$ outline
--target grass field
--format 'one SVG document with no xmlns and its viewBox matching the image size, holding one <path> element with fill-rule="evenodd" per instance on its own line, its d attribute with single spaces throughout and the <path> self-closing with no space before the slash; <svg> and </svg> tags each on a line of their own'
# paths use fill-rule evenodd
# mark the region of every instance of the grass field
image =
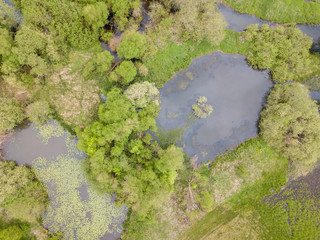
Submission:
<svg viewBox="0 0 320 240">
<path fill-rule="evenodd" d="M 307 24 L 305 23 L 314 24 L 320 24 L 320 7 L 319 0 L 310 1 L 300 0 L 223 0 L 226 4 L 235 10 L 242 13 L 253 14 L 262 19 L 280 23 Z"/>
<path fill-rule="evenodd" d="M 217 205 L 215 209 L 207 214 L 199 221 L 198 221 L 180 236 L 180 240 L 219 239 L 259 239 L 264 234 L 263 223 L 261 223 L 256 206 L 260 206 L 261 201 L 265 195 L 270 194 L 270 191 L 277 191 L 280 187 L 286 183 L 288 165 L 288 161 L 271 148 L 260 138 L 256 138 L 248 141 L 240 146 L 236 149 L 217 158 L 213 165 L 214 188 L 220 191 L 224 197 L 224 201 L 216 201 Z M 232 191 L 236 185 L 234 179 L 238 179 L 239 185 L 236 191 Z M 268 213 L 263 208 L 263 213 Z"/>
</svg>

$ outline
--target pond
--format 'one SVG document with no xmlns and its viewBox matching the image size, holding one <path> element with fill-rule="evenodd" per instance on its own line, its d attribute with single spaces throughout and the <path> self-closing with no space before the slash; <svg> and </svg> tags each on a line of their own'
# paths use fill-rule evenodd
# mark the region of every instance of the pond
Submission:
<svg viewBox="0 0 320 240">
<path fill-rule="evenodd" d="M 191 156 L 197 155 L 199 162 L 216 157 L 218 153 L 224 152 L 226 148 L 234 147 L 247 139 L 252 138 L 257 136 L 257 123 L 259 115 L 272 84 L 269 78 L 268 71 L 256 71 L 247 65 L 244 55 L 234 55 L 217 52 L 203 56 L 194 60 L 188 68 L 178 73 L 160 89 L 161 97 L 161 110 L 157 119 L 158 126 L 162 129 L 168 130 L 178 128 L 184 128 L 188 115 L 192 114 L 192 106 L 199 96 L 205 96 L 213 107 L 213 112 L 207 119 L 199 119 L 193 124 L 187 127 L 185 134 L 182 140 L 185 146 L 185 152 Z"/>
<path fill-rule="evenodd" d="M 127 209 L 125 206 L 118 208 L 114 206 L 113 201 L 110 195 L 96 193 L 87 181 L 82 169 L 82 162 L 85 157 L 85 153 L 77 149 L 77 140 L 70 134 L 66 131 L 56 121 L 51 121 L 41 127 L 37 127 L 31 124 L 20 127 L 13 136 L 3 144 L 3 152 L 6 159 L 13 160 L 19 164 L 32 166 L 40 180 L 47 186 L 50 200 L 47 210 L 43 216 L 43 226 L 53 232 L 63 231 L 65 239 L 95 239 L 114 240 L 120 238 L 122 231 L 122 224 L 126 217 Z"/>
</svg>

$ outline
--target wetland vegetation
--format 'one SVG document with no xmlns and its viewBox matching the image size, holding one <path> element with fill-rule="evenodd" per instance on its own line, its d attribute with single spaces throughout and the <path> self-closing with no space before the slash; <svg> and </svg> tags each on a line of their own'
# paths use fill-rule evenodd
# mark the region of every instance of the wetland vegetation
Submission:
<svg viewBox="0 0 320 240">
<path fill-rule="evenodd" d="M 275 23 L 254 19 L 253 25 L 234 28 L 226 22 L 232 13 L 236 19 L 239 15 L 222 7 L 217 0 L 78 0 L 74 1 L 62 0 L 0 0 L 0 240 L 41 239 L 109 239 L 315 239 L 319 238 L 319 225 L 313 223 L 319 220 L 319 172 L 320 126 L 319 103 L 311 99 L 320 88 L 320 56 L 316 50 L 319 27 L 293 24 L 320 24 L 320 6 L 318 1 L 285 0 L 265 1 L 241 1 L 225 0 L 226 4 L 238 11 L 252 14 Z"/>
</svg>

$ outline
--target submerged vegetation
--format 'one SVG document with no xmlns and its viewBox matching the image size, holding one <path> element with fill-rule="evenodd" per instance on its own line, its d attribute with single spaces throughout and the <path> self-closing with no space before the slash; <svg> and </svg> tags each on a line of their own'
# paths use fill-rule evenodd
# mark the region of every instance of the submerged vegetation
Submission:
<svg viewBox="0 0 320 240">
<path fill-rule="evenodd" d="M 219 11 L 215 0 L 150 0 L 146 9 L 142 9 L 141 0 L 76 1 L 60 0 L 13 0 L 23 17 L 21 21 L 16 10 L 0 0 L 0 46 L 0 133 L 8 133 L 27 118 L 38 125 L 37 130 L 45 144 L 53 137 L 63 137 L 66 133 L 59 123 L 79 138 L 78 147 L 69 133 L 65 139 L 69 153 L 54 159 L 36 158 L 31 168 L 6 160 L 0 161 L 0 239 L 98 239 L 109 233 L 122 231 L 120 225 L 128 206 L 128 218 L 124 225 L 123 239 L 268 239 L 282 235 L 289 239 L 299 239 L 307 230 L 310 238 L 318 238 L 316 226 L 311 224 L 317 213 L 311 214 L 313 198 L 301 197 L 309 194 L 302 186 L 298 186 L 298 197 L 292 196 L 290 186 L 281 192 L 280 188 L 286 184 L 288 175 L 294 176 L 292 164 L 299 163 L 313 167 L 320 155 L 320 119 L 317 104 L 310 99 L 307 88 L 299 83 L 287 83 L 293 80 L 311 86 L 318 82 L 320 56 L 310 52 L 312 41 L 299 30 L 290 26 L 273 27 L 252 25 L 241 33 L 225 29 L 226 23 Z M 246 55 L 249 64 L 256 69 L 270 69 L 272 80 L 276 83 L 260 116 L 260 136 L 220 155 L 212 162 L 199 164 L 197 155 L 191 157 L 184 154 L 181 140 L 185 129 L 199 118 L 207 118 L 214 110 L 205 97 L 199 97 L 183 128 L 169 131 L 159 130 L 156 123 L 161 101 L 158 89 L 178 71 L 188 66 L 194 58 L 215 51 Z M 281 23 L 320 23 L 320 4 L 311 2 L 285 1 L 225 1 L 240 11 L 247 11 Z M 141 29 L 144 11 L 148 11 L 149 22 Z M 87 196 L 81 196 L 80 188 L 87 188 Z M 102 50 L 100 41 L 108 47 L 112 52 Z M 83 155 L 82 150 L 87 154 L 82 163 L 78 158 Z M 45 124 L 52 117 L 61 123 L 53 121 Z M 115 196 L 115 208 L 110 196 Z M 286 217 L 292 220 L 292 224 L 285 221 Z M 187 78 L 194 79 L 190 73 Z M 42 225 L 50 230 L 43 230 Z M 298 9 L 302 11 L 293 14 Z"/>
</svg>

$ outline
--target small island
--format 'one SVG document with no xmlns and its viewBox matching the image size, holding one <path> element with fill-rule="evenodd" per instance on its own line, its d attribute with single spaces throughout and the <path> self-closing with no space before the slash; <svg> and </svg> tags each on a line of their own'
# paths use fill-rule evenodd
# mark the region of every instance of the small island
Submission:
<svg viewBox="0 0 320 240">
<path fill-rule="evenodd" d="M 197 104 L 192 105 L 193 113 L 195 116 L 201 119 L 205 119 L 206 118 L 212 113 L 213 109 L 213 108 L 210 104 L 206 104 L 207 100 L 208 99 L 204 96 L 200 96 L 197 100 Z"/>
</svg>

